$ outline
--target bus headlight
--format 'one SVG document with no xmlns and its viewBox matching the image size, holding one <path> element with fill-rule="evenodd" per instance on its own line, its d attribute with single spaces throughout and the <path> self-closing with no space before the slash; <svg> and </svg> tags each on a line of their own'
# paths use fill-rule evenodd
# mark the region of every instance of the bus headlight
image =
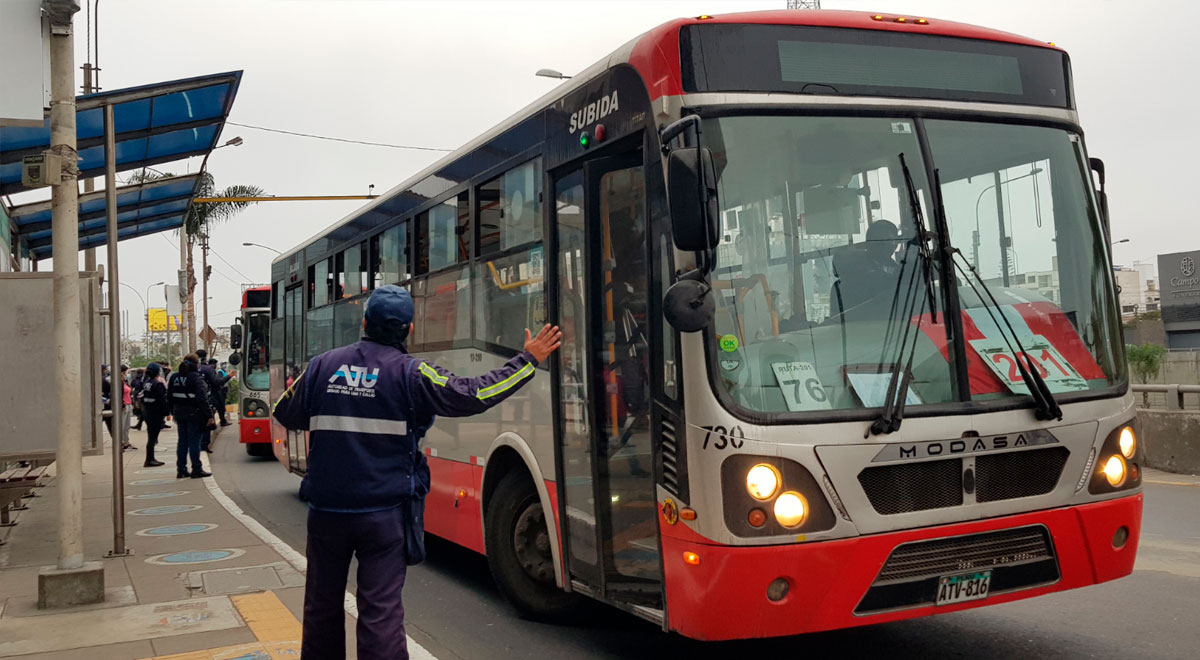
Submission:
<svg viewBox="0 0 1200 660">
<path fill-rule="evenodd" d="M 736 537 L 753 538 L 784 536 L 800 541 L 806 539 L 808 534 L 829 530 L 837 524 L 837 517 L 817 478 L 800 462 L 785 457 L 745 454 L 732 454 L 722 460 L 720 471 L 724 522 L 728 530 Z"/>
<path fill-rule="evenodd" d="M 1120 432 L 1118 443 L 1121 454 L 1127 459 L 1133 460 L 1136 451 L 1137 445 L 1136 437 L 1132 429 L 1128 426 L 1123 428 Z"/>
<path fill-rule="evenodd" d="M 1086 467 L 1084 479 L 1088 479 L 1088 492 L 1094 495 L 1102 495 L 1137 488 L 1142 484 L 1141 472 L 1138 460 L 1139 452 L 1136 421 L 1131 420 L 1112 429 L 1096 452 L 1095 463 Z"/>
<path fill-rule="evenodd" d="M 779 488 L 780 480 L 780 475 L 776 467 L 763 463 L 756 464 L 747 472 L 746 483 L 748 493 L 757 500 L 762 501 L 771 499 L 776 493 Z"/>
<path fill-rule="evenodd" d="M 1115 488 L 1119 487 L 1124 483 L 1126 475 L 1126 469 L 1124 459 L 1119 455 L 1112 455 L 1105 463 L 1102 469 L 1104 475 L 1109 485 Z"/>
<path fill-rule="evenodd" d="M 778 522 L 785 527 L 793 528 L 802 524 L 807 517 L 808 513 L 807 503 L 803 496 L 793 491 L 788 491 L 779 496 L 774 505 L 774 513 Z"/>
</svg>

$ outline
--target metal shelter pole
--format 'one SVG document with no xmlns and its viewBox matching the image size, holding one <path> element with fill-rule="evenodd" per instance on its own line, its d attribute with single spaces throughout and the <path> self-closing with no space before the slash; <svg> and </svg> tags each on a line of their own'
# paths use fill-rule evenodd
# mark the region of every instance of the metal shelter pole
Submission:
<svg viewBox="0 0 1200 660">
<path fill-rule="evenodd" d="M 115 134 L 112 104 L 105 104 L 104 109 L 105 153 L 105 200 L 107 219 L 107 282 L 108 286 L 111 354 L 110 371 L 111 386 L 110 393 L 112 419 L 113 495 L 112 509 L 113 521 L 113 547 L 107 556 L 114 557 L 130 554 L 125 545 L 124 517 L 125 513 L 123 469 L 124 451 L 122 444 L 126 411 L 123 406 L 125 384 L 119 369 L 121 362 L 121 314 L 113 311 L 119 309 L 118 236 L 118 221 L 116 191 Z"/>
<path fill-rule="evenodd" d="M 95 91 L 93 83 L 93 68 L 90 62 L 85 62 L 82 68 L 84 76 L 83 85 L 83 92 L 85 95 L 93 93 Z M 84 258 L 84 270 L 91 272 L 97 270 L 97 256 L 95 248 L 86 248 Z M 84 193 L 89 193 L 94 191 L 94 179 L 88 178 L 83 181 L 83 189 Z"/>
<path fill-rule="evenodd" d="M 51 17 L 51 70 L 50 150 L 63 159 L 62 181 L 52 186 L 53 304 L 54 308 L 53 333 L 58 359 L 54 366 L 57 401 L 57 444 L 56 449 L 58 504 L 59 570 L 81 569 L 84 565 L 82 506 L 82 427 L 80 413 L 82 402 L 81 326 L 78 258 L 79 246 L 74 58 L 71 14 L 79 9 L 76 5 L 73 10 L 65 9 L 65 16 Z M 87 377 L 94 378 L 89 365 Z"/>
</svg>

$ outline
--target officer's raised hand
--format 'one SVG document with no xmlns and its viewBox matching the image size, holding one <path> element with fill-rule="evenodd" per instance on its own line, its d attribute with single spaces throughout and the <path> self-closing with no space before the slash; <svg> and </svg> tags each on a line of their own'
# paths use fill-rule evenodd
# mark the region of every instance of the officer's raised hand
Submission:
<svg viewBox="0 0 1200 660">
<path fill-rule="evenodd" d="M 562 333 L 559 327 L 545 324 L 535 338 L 529 329 L 525 330 L 526 337 L 524 349 L 533 355 L 539 364 L 544 362 L 547 357 L 556 350 L 561 347 Z"/>
</svg>

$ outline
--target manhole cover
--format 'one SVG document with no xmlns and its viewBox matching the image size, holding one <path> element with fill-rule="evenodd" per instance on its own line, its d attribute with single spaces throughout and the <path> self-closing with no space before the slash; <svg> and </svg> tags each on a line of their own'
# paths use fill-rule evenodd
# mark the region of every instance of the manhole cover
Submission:
<svg viewBox="0 0 1200 660">
<path fill-rule="evenodd" d="M 145 559 L 147 563 L 166 565 L 191 564 L 221 561 L 241 556 L 245 551 L 241 549 L 223 549 L 196 551 L 187 551 L 158 555 Z"/>
<path fill-rule="evenodd" d="M 168 536 L 192 534 L 211 530 L 219 526 L 215 524 L 185 524 L 183 525 L 170 525 L 151 528 L 138 531 L 136 535 L 153 537 L 160 536 Z"/>
<path fill-rule="evenodd" d="M 137 500 L 148 499 L 158 499 L 178 496 L 187 494 L 191 491 L 171 491 L 130 495 L 126 496 L 127 499 Z"/>
<path fill-rule="evenodd" d="M 202 584 L 204 593 L 212 595 L 259 591 L 282 588 L 284 585 L 275 569 L 270 566 L 205 571 L 202 576 Z"/>
<path fill-rule="evenodd" d="M 165 515 L 193 511 L 202 508 L 202 505 L 166 505 L 141 509 L 128 512 L 131 515 Z"/>
<path fill-rule="evenodd" d="M 173 478 L 153 478 L 151 479 L 142 479 L 129 482 L 130 485 L 138 486 L 161 485 L 175 483 L 177 479 Z"/>
</svg>

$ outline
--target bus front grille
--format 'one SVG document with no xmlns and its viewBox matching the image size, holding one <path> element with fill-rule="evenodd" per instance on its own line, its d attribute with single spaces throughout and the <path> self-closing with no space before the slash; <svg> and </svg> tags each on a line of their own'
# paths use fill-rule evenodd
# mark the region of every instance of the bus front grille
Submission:
<svg viewBox="0 0 1200 660">
<path fill-rule="evenodd" d="M 893 549 L 872 585 L 854 611 L 859 614 L 926 605 L 935 602 L 939 577 L 975 571 L 992 571 L 990 591 L 994 593 L 1024 589 L 1056 582 L 1059 578 L 1058 566 L 1050 536 L 1045 526 L 1034 525 L 1025 527 L 901 544 Z"/>
<path fill-rule="evenodd" d="M 954 537 L 904 544 L 894 549 L 878 575 L 875 583 L 939 576 L 958 572 L 989 569 L 996 566 L 1039 559 L 1051 556 L 1049 541 L 1045 528 L 1040 525 L 967 536 Z"/>
<path fill-rule="evenodd" d="M 881 515 L 889 515 L 964 505 L 964 466 L 961 458 L 942 460 L 868 467 L 858 474 L 858 479 L 873 508 Z M 974 483 L 976 502 L 992 502 L 1047 494 L 1054 490 L 1059 481 L 1070 452 L 1065 446 L 979 455 L 974 458 Z"/>
<path fill-rule="evenodd" d="M 1070 452 L 1067 448 L 1060 446 L 1041 449 L 978 456 L 975 460 L 976 484 L 976 501 L 987 502 L 1041 495 L 1051 492 L 1056 487 Z"/>
<path fill-rule="evenodd" d="M 870 467 L 859 473 L 858 479 L 874 509 L 882 515 L 892 515 L 902 513 L 963 505 L 962 460 L 955 459 Z"/>
</svg>

